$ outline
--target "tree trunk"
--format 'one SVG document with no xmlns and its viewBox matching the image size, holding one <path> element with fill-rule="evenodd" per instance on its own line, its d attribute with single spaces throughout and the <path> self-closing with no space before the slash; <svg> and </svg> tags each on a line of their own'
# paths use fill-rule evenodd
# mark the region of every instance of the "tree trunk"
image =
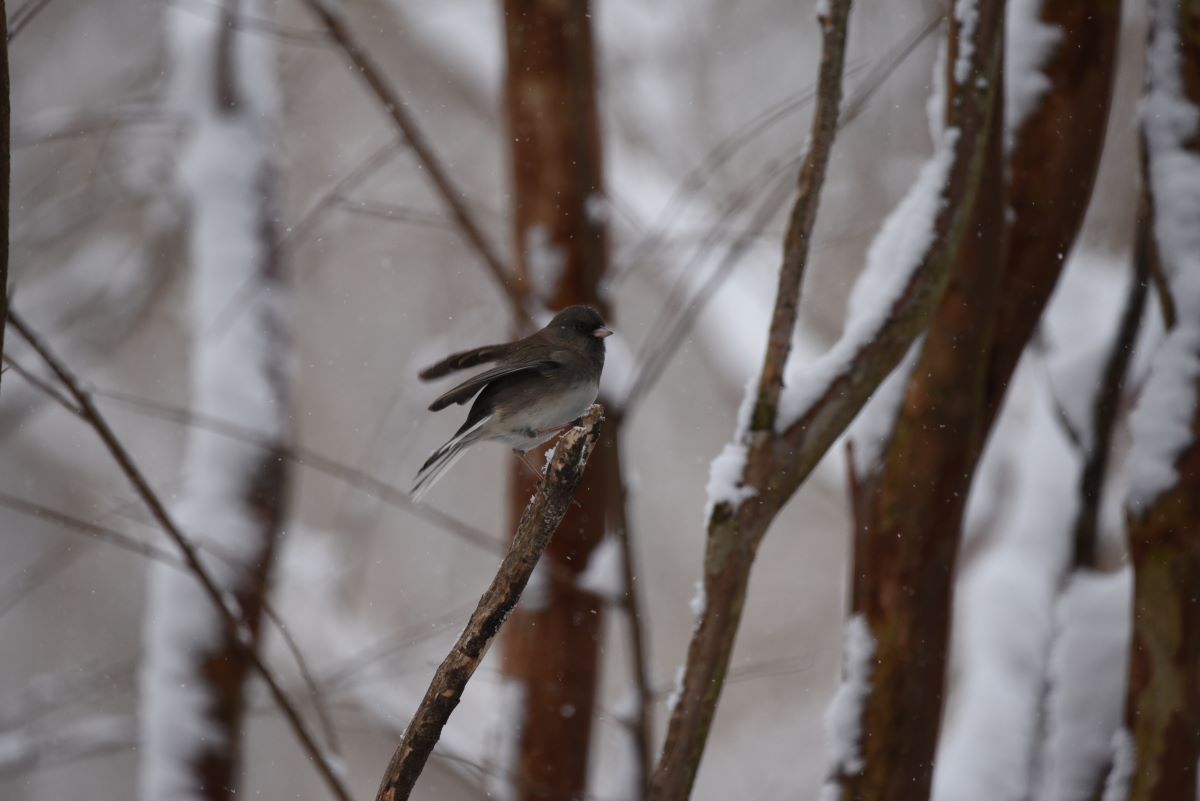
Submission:
<svg viewBox="0 0 1200 801">
<path fill-rule="evenodd" d="M 598 287 L 608 261 L 596 82 L 589 3 L 546 0 L 504 0 L 507 64 L 505 89 L 513 182 L 515 264 L 525 297 L 555 310 L 576 303 L 592 304 L 610 317 Z M 516 799 L 566 801 L 585 797 L 594 705 L 598 682 L 603 616 L 601 600 L 563 576 L 580 575 L 605 533 L 605 511 L 619 473 L 617 449 L 619 415 L 614 414 L 587 469 L 578 497 L 545 554 L 556 569 L 540 571 L 547 585 L 535 604 L 522 601 L 503 632 L 502 672 L 520 699 L 519 718 L 511 722 L 513 764 L 500 766 L 503 794 Z M 511 510 L 514 524 L 532 493 L 534 478 L 525 465 L 514 460 L 511 475 Z M 541 465 L 540 449 L 527 457 L 531 464 Z"/>
<path fill-rule="evenodd" d="M 283 452 L 287 430 L 287 376 L 290 345 L 284 303 L 286 299 L 276 228 L 277 173 L 272 162 L 279 111 L 274 82 L 274 52 L 265 38 L 239 33 L 237 4 L 226 4 L 220 22 L 186 12 L 170 12 L 175 57 L 174 98 L 190 122 L 178 178 L 190 208 L 192 387 L 195 411 L 254 429 L 278 446 L 267 450 L 192 428 L 188 440 L 179 517 L 186 530 L 207 553 L 204 560 L 242 620 L 241 638 L 256 640 L 271 567 L 286 510 L 288 478 Z M 184 799 L 227 801 L 237 796 L 244 711 L 244 686 L 252 665 L 192 577 L 158 566 L 152 577 L 146 627 L 146 668 L 142 677 L 144 735 L 142 797 L 148 801 Z M 213 325 L 248 280 L 256 290 L 239 314 L 216 330 Z M 270 3 L 250 3 L 249 14 L 268 16 Z"/>
<path fill-rule="evenodd" d="M 8 305 L 8 280 L 11 174 L 11 139 L 10 132 L 11 94 L 8 53 L 8 30 L 5 0 L 0 0 L 0 19 L 3 25 L 3 39 L 0 43 L 0 105 L 0 353 L 3 349 Z"/>
<path fill-rule="evenodd" d="M 841 798 L 859 801 L 924 801 L 929 795 L 940 726 L 953 583 L 962 516 L 974 467 L 974 456 L 983 433 L 984 384 L 994 325 L 1005 248 L 1003 149 L 1003 96 L 1002 45 L 1003 2 L 981 2 L 978 23 L 992 52 L 980 77 L 992 87 L 981 185 L 972 202 L 968 233 L 957 253 L 948 284 L 929 327 L 890 436 L 881 454 L 882 462 L 856 483 L 853 611 L 863 615 L 874 643 L 868 690 L 862 704 L 858 760 L 844 760 L 833 779 L 841 786 Z M 952 33 L 946 68 L 955 69 L 957 36 Z M 947 106 L 963 101 L 950 91 Z"/>
<path fill-rule="evenodd" d="M 1175 313 L 1174 325 L 1158 351 L 1134 416 L 1128 518 L 1130 552 L 1134 570 L 1133 626 L 1125 714 L 1126 731 L 1119 736 L 1108 788 L 1112 797 L 1140 801 L 1194 801 L 1197 793 L 1197 761 L 1200 756 L 1200 211 L 1195 192 L 1200 180 L 1200 0 L 1156 0 L 1147 51 L 1147 82 L 1142 119 L 1154 243 L 1164 290 Z"/>
</svg>

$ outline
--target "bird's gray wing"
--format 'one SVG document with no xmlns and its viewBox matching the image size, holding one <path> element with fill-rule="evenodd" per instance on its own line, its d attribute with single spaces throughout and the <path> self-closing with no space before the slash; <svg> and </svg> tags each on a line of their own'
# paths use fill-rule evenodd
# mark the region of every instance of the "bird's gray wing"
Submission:
<svg viewBox="0 0 1200 801">
<path fill-rule="evenodd" d="M 503 364 L 472 377 L 452 388 L 440 396 L 428 407 L 430 411 L 438 411 L 452 404 L 464 404 L 490 383 L 500 378 L 522 372 L 557 368 L 560 362 L 555 359 L 553 354 L 549 354 L 544 358 Z"/>
<path fill-rule="evenodd" d="M 511 344 L 498 344 L 485 346 L 455 353 L 424 369 L 418 375 L 423 380 L 430 380 L 441 377 L 455 371 L 461 370 L 481 364 L 500 360 L 507 356 L 511 348 Z"/>
</svg>

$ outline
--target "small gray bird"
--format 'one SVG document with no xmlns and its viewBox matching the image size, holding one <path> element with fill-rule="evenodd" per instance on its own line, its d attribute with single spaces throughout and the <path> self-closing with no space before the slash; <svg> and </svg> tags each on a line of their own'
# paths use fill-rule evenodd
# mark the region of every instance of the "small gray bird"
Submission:
<svg viewBox="0 0 1200 801">
<path fill-rule="evenodd" d="M 497 365 L 463 382 L 441 395 L 428 408 L 436 412 L 452 404 L 463 404 L 477 396 L 463 425 L 449 441 L 435 451 L 418 471 L 411 493 L 416 501 L 447 471 L 469 445 L 485 440 L 499 441 L 521 454 L 546 441 L 584 413 L 596 399 L 605 356 L 604 338 L 611 334 L 600 314 L 591 306 L 575 305 L 560 311 L 543 329 L 515 342 L 486 346 L 456 353 L 420 372 L 421 380 L 432 380 L 462 369 L 493 362 Z"/>
</svg>

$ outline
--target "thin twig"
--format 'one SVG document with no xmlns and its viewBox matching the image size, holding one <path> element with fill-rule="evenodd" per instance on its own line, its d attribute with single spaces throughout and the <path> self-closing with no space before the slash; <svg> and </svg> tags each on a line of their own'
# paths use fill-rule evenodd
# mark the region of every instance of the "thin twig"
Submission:
<svg viewBox="0 0 1200 801">
<path fill-rule="evenodd" d="M 664 366 L 685 341 L 695 322 L 709 301 L 732 274 L 733 269 L 770 223 L 786 198 L 792 184 L 786 181 L 778 181 L 756 213 L 739 234 L 733 236 L 721 261 L 700 287 L 687 301 L 678 315 L 662 324 L 657 332 L 647 338 L 648 344 L 639 355 L 637 367 L 622 408 L 626 412 L 632 409 L 664 372 Z M 837 123 L 838 131 L 843 130 L 862 114 L 868 102 L 898 68 L 941 24 L 945 14 L 937 13 L 903 40 L 872 68 L 848 99 Z M 771 176 L 788 172 L 804 161 L 802 156 L 780 165 L 772 164 L 747 184 L 745 191 L 733 196 L 713 231 L 719 231 L 752 193 L 771 181 Z M 699 251 L 706 254 L 717 244 L 713 236 L 700 246 Z M 697 266 L 691 263 L 682 273 L 689 274 Z"/>
<path fill-rule="evenodd" d="M 20 376 L 32 387 L 51 399 L 65 410 L 74 416 L 79 417 L 83 416 L 80 409 L 60 392 L 28 369 L 24 367 L 6 353 L 2 357 L 4 363 Z"/>
<path fill-rule="evenodd" d="M 251 428 L 229 421 L 181 407 L 117 392 L 94 389 L 95 396 L 122 403 L 144 414 L 185 425 L 195 427 L 257 447 L 278 449 L 280 457 L 335 478 L 389 505 L 402 509 L 435 525 L 476 547 L 494 553 L 502 553 L 504 545 L 498 539 L 430 505 L 414 502 L 408 492 L 385 482 L 361 470 L 309 449 L 292 445 L 282 446 Z"/>
<path fill-rule="evenodd" d="M 12 22 L 8 27 L 7 42 L 11 44 L 14 40 L 49 4 L 52 0 L 31 0 L 13 12 Z"/>
<path fill-rule="evenodd" d="M 242 639 L 237 615 L 226 605 L 222 592 L 201 560 L 195 545 L 179 528 L 135 462 L 94 404 L 92 399 L 69 370 L 14 310 L 9 309 L 8 320 L 52 371 L 81 409 L 84 418 L 93 429 L 158 524 L 179 549 L 186 564 L 210 599 L 235 643 L 261 678 L 309 757 L 324 780 L 332 795 L 342 801 L 352 801 L 349 792 L 324 754 L 294 705 L 252 644 Z"/>
<path fill-rule="evenodd" d="M 592 450 L 598 439 L 604 412 L 600 406 L 593 406 L 577 426 L 567 431 L 556 444 L 553 458 L 537 491 L 526 507 L 509 548 L 495 576 L 451 651 L 442 662 L 392 758 L 376 796 L 376 801 L 405 801 L 409 796 L 462 693 L 503 623 L 516 604 L 542 554 L 570 505 Z"/>
<path fill-rule="evenodd" d="M 612 472 L 608 480 L 611 490 L 608 494 L 609 508 L 607 514 L 610 528 L 620 550 L 623 591 L 620 600 L 628 628 L 630 669 L 637 706 L 625 723 L 633 740 L 637 757 L 634 785 L 644 794 L 653 768 L 653 717 L 655 698 L 645 628 L 645 614 L 637 584 L 636 561 L 629 521 L 627 488 L 622 478 L 620 450 L 617 446 L 612 458 L 605 463 Z M 614 419 L 614 431 L 619 421 Z"/>
<path fill-rule="evenodd" d="M 532 319 L 526 307 L 526 289 L 504 262 L 488 240 L 463 199 L 464 195 L 445 169 L 397 90 L 387 80 L 382 69 L 352 33 L 342 16 L 324 0 L 302 0 L 303 4 L 321 21 L 334 41 L 340 48 L 414 152 L 463 235 L 482 260 L 489 274 L 507 299 L 514 315 L 522 325 L 532 325 Z"/>
<path fill-rule="evenodd" d="M 294 249 L 310 232 L 324 213 L 334 206 L 341 194 L 355 188 L 364 180 L 382 167 L 401 145 L 392 139 L 373 151 L 355 167 L 321 194 L 295 224 L 285 227 L 275 246 L 280 249 Z M 236 291 L 217 314 L 205 326 L 205 332 L 223 331 L 232 326 L 239 315 L 251 306 L 251 302 L 263 291 L 265 284 L 251 275 L 246 277 Z"/>
</svg>

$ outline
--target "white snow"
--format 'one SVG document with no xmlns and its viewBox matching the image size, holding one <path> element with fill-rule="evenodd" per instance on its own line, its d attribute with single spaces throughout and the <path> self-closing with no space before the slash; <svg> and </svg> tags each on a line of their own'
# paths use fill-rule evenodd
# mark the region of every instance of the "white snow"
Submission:
<svg viewBox="0 0 1200 801">
<path fill-rule="evenodd" d="M 853 445 L 853 468 L 857 476 L 866 476 L 878 465 L 883 456 L 882 450 L 889 439 L 904 400 L 910 378 L 920 352 L 925 337 L 921 336 L 915 341 L 902 361 L 889 375 L 870 399 L 848 432 Z"/>
<path fill-rule="evenodd" d="M 1188 151 L 1187 144 L 1200 128 L 1200 109 L 1186 98 L 1181 74 L 1182 64 L 1179 51 L 1179 5 L 1172 3 L 1156 5 L 1152 43 L 1147 55 L 1149 90 L 1141 105 L 1140 116 L 1147 141 L 1151 182 L 1155 205 L 1155 233 L 1160 257 L 1181 307 L 1178 319 L 1200 325 L 1196 318 L 1200 311 L 1200 155 Z"/>
<path fill-rule="evenodd" d="M 1130 732 L 1122 727 L 1113 734 L 1111 746 L 1112 766 L 1105 785 L 1102 801 L 1127 801 L 1129 792 L 1129 786 L 1136 769 L 1136 757 L 1135 742 Z"/>
<path fill-rule="evenodd" d="M 622 569 L 621 543 L 616 536 L 610 535 L 605 537 L 589 556 L 586 569 L 577 579 L 577 586 L 610 602 L 615 602 L 623 596 L 625 591 Z"/>
<path fill-rule="evenodd" d="M 1049 667 L 1046 735 L 1042 747 L 1040 784 L 1034 797 L 1055 801 L 1090 801 L 1111 757 L 1113 739 L 1122 724 L 1131 621 L 1132 570 L 1128 568 L 1109 574 L 1086 571 L 1075 572 L 1060 597 L 1055 614 L 1056 637 Z"/>
<path fill-rule="evenodd" d="M 747 446 L 740 442 L 726 443 L 721 453 L 711 462 L 709 478 L 706 488 L 707 500 L 705 511 L 705 520 L 710 519 L 714 508 L 721 503 L 728 503 L 735 512 L 744 500 L 754 497 L 758 491 L 742 483 L 748 450 Z"/>
<path fill-rule="evenodd" d="M 707 598 L 703 580 L 699 580 L 695 582 L 695 592 L 689 603 L 689 607 L 693 616 L 693 631 L 698 630 L 700 626 L 707 609 Z"/>
<path fill-rule="evenodd" d="M 974 38 L 978 20 L 978 0 L 955 0 L 954 9 L 954 15 L 959 24 L 958 37 L 958 50 L 954 68 L 954 77 L 957 84 L 964 85 L 970 76 L 971 64 L 974 53 Z"/>
<path fill-rule="evenodd" d="M 566 256 L 562 248 L 553 241 L 547 228 L 541 224 L 535 224 L 528 227 L 524 233 L 525 263 L 535 296 L 545 303 L 553 296 L 566 265 Z"/>
<path fill-rule="evenodd" d="M 605 339 L 605 363 L 601 376 L 599 402 L 614 408 L 624 408 L 632 383 L 636 360 L 628 345 L 629 339 L 622 334 L 618 320 L 614 335 Z M 609 326 L 614 327 L 610 321 Z"/>
<path fill-rule="evenodd" d="M 935 767 L 934 801 L 962 801 L 982 797 L 1010 801 L 1025 798 L 1030 779 L 1030 756 L 1036 751 L 1038 710 L 1043 691 L 1043 676 L 1053 634 L 1053 611 L 1061 576 L 1070 554 L 1070 531 L 1076 514 L 1077 456 L 1061 433 L 1043 382 L 1024 381 L 1019 396 L 1012 398 L 1017 419 L 1008 421 L 1003 445 L 1021 455 L 1009 513 L 997 524 L 997 544 L 959 581 L 954 616 L 953 642 L 954 690 Z"/>
<path fill-rule="evenodd" d="M 870 691 L 870 683 L 876 643 L 864 615 L 856 614 L 847 621 L 844 634 L 844 663 L 843 678 L 825 714 L 824 720 L 833 772 L 854 775 L 860 772 L 863 766 L 860 748 L 862 706 Z"/>
<path fill-rule="evenodd" d="M 943 134 L 946 122 L 947 84 L 947 42 L 945 38 L 939 38 L 931 78 L 930 93 L 926 101 L 926 114 L 930 135 L 933 141 L 939 141 Z"/>
<path fill-rule="evenodd" d="M 552 589 L 551 584 L 552 579 L 543 560 L 539 560 L 531 574 L 524 590 L 521 595 L 519 603 L 523 611 L 536 612 L 546 609 L 550 605 Z"/>
<path fill-rule="evenodd" d="M 1081 460 L 1059 422 L 1055 405 L 1065 391 L 1091 398 L 1099 376 L 1094 367 L 1096 350 L 1107 351 L 1124 299 L 1129 268 L 1124 259 L 1084 251 L 1073 256 L 1043 318 L 1038 345 L 1025 355 L 1010 384 L 1005 407 L 986 449 L 969 497 L 966 531 L 988 540 L 969 543 L 976 550 L 958 583 L 953 620 L 951 690 L 935 773 L 933 801 L 1042 798 L 1067 801 L 1075 796 L 1029 795 L 1030 782 L 1045 787 L 1048 771 L 1063 775 L 1082 763 L 1089 738 L 1077 735 L 1079 726 L 1099 733 L 1105 752 L 1111 728 L 1104 728 L 1109 709 L 1118 709 L 1123 697 L 1111 674 L 1123 675 L 1123 638 L 1128 638 L 1128 593 L 1112 595 L 1110 578 L 1072 580 L 1063 596 L 1063 581 L 1070 564 L 1071 532 L 1076 519 Z M 1070 651 L 1067 664 L 1054 665 L 1064 648 Z M 1101 535 L 1116 539 L 1121 529 L 1115 525 Z M 1045 748 L 1046 737 L 1056 741 L 1053 753 Z M 1043 712 L 1050 718 L 1045 730 L 1038 719 Z M 1099 633 L 1090 628 L 1090 621 L 1107 628 Z M 1099 582 L 1107 596 L 1093 590 Z M 1062 390 L 1056 398 L 1051 385 Z"/>
<path fill-rule="evenodd" d="M 666 707 L 668 715 L 672 713 L 682 696 L 686 671 L 685 665 L 679 665 L 676 671 L 673 689 L 666 701 Z"/>
<path fill-rule="evenodd" d="M 1129 485 L 1128 506 L 1136 514 L 1141 513 L 1163 492 L 1170 489 L 1177 481 L 1175 462 L 1182 450 L 1192 442 L 1191 425 L 1200 396 L 1200 327 L 1181 322 L 1170 334 L 1153 359 L 1151 377 L 1144 389 L 1130 420 L 1134 443 L 1128 462 Z"/>
<path fill-rule="evenodd" d="M 831 16 L 830 0 L 816 0 L 814 12 L 819 22 L 827 19 Z"/>
<path fill-rule="evenodd" d="M 840 801 L 841 797 L 841 786 L 835 782 L 830 781 L 822 784 L 817 797 L 817 801 Z"/>
<path fill-rule="evenodd" d="M 608 198 L 599 192 L 590 192 L 585 199 L 584 206 L 585 214 L 588 220 L 595 224 L 603 224 L 609 221 L 611 213 L 611 206 Z"/>
<path fill-rule="evenodd" d="M 1035 110 L 1050 86 L 1049 80 L 1043 71 L 1062 38 L 1061 29 L 1043 22 L 1041 16 L 1044 0 L 1011 0 L 1006 9 L 1005 54 L 1005 153 L 1011 153 L 1017 135 L 1028 116 Z"/>
<path fill-rule="evenodd" d="M 807 413 L 813 404 L 837 377 L 845 373 L 855 357 L 876 335 L 934 242 L 934 222 L 945 203 L 944 190 L 959 138 L 959 131 L 951 127 L 943 134 L 932 157 L 924 164 L 913 186 L 888 217 L 869 249 L 866 266 L 856 282 L 850 298 L 846 324 L 842 335 L 832 348 L 814 362 L 807 363 L 794 352 L 788 362 L 776 425 L 778 431 L 784 431 Z"/>
<path fill-rule="evenodd" d="M 488 795 L 500 801 L 514 801 L 517 797 L 517 787 L 514 779 L 520 775 L 520 741 L 525 719 L 526 690 L 523 681 L 510 678 L 503 678 L 499 687 L 500 726 L 496 732 L 495 770 L 489 772 L 487 783 Z"/>
<path fill-rule="evenodd" d="M 1043 382 L 1023 381 L 1020 394 L 1012 399 L 1016 420 L 1008 419 L 1003 444 L 989 447 L 989 458 L 1002 456 L 995 449 L 1008 447 L 1021 456 L 1009 513 L 997 525 L 998 544 L 959 582 L 953 629 L 955 686 L 936 765 L 933 798 L 939 801 L 966 801 L 982 794 L 1000 801 L 1022 799 L 1029 782 L 1030 757 L 1036 747 L 1038 706 L 1041 702 L 1045 664 L 1053 632 L 1053 611 L 1059 581 L 1070 551 L 1069 530 L 1076 514 L 1075 487 L 1078 475 L 1076 456 L 1060 432 Z"/>
<path fill-rule="evenodd" d="M 247 280 L 259 274 L 263 257 L 263 187 L 270 179 L 270 149 L 280 108 L 275 85 L 274 51 L 266 37 L 234 36 L 232 42 L 239 107 L 221 112 L 195 99 L 214 97 L 215 56 L 220 20 L 169 8 L 166 17 L 169 52 L 175 62 L 169 96 L 189 122 L 188 136 L 178 163 L 178 182 L 190 206 L 189 252 L 191 264 L 190 320 L 192 332 L 192 407 L 202 413 L 247 426 L 269 439 L 283 436 L 282 384 L 289 365 L 282 363 L 278 341 L 283 329 L 284 298 L 275 286 L 255 293 L 247 313 L 219 332 L 209 327 Z M 218 735 L 208 723 L 212 702 L 197 671 L 196 654 L 218 642 L 224 626 L 192 576 L 158 565 L 150 577 L 144 633 L 145 653 L 141 674 L 142 724 L 141 795 L 148 800 L 177 801 L 202 797 L 189 768 L 198 753 L 212 746 Z M 257 448 L 195 430 L 189 436 L 178 522 L 196 541 L 218 548 L 223 556 L 250 565 L 259 560 L 265 537 L 245 499 L 248 473 L 262 456 Z M 208 559 L 207 566 L 226 593 L 237 584 L 235 572 L 226 563 Z M 267 4 L 252 3 L 247 13 L 269 16 Z"/>
<path fill-rule="evenodd" d="M 1159 255 L 1176 307 L 1177 323 L 1155 356 L 1150 376 L 1131 421 L 1134 438 L 1129 467 L 1130 483 L 1128 506 L 1137 515 L 1177 482 L 1175 463 L 1182 449 L 1192 442 L 1190 422 L 1197 413 L 1200 389 L 1200 157 L 1186 148 L 1200 128 L 1200 109 L 1186 98 L 1181 73 L 1182 64 L 1179 52 L 1179 6 L 1164 2 L 1155 9 L 1152 42 L 1147 54 L 1149 89 L 1140 112 L 1147 143 L 1150 180 L 1155 212 L 1154 232 Z"/>
</svg>

